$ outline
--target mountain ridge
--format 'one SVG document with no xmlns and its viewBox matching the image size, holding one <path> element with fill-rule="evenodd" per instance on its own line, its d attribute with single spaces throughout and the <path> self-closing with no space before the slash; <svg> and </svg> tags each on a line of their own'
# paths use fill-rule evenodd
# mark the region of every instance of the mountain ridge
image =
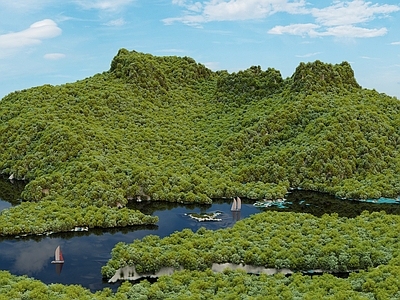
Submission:
<svg viewBox="0 0 400 300">
<path fill-rule="evenodd" d="M 279 71 L 271 68 L 264 71 L 257 65 L 233 74 L 223 71 L 215 72 L 187 57 L 162 57 L 121 49 L 112 61 L 109 70 L 82 80 L 57 86 L 46 85 L 9 94 L 0 101 L 0 137 L 3 147 L 0 151 L 0 173 L 29 181 L 22 195 L 24 200 L 64 203 L 73 207 L 125 205 L 129 199 L 144 199 L 186 202 L 210 203 L 212 198 L 239 196 L 255 199 L 270 199 L 282 197 L 291 188 L 300 188 L 327 192 L 343 198 L 362 198 L 397 197 L 400 193 L 400 157 L 398 152 L 400 141 L 400 105 L 398 99 L 360 87 L 348 62 L 335 65 L 319 62 L 301 63 L 291 77 L 283 79 Z"/>
</svg>

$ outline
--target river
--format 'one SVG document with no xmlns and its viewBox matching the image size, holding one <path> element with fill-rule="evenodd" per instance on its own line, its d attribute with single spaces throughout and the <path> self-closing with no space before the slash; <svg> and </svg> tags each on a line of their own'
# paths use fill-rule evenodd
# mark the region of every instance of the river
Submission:
<svg viewBox="0 0 400 300">
<path fill-rule="evenodd" d="M 376 211 L 384 210 L 392 214 L 400 214 L 400 205 L 396 203 L 390 204 L 379 204 L 340 200 L 325 194 L 301 191 L 294 191 L 287 195 L 288 208 L 258 208 L 252 205 L 254 201 L 244 199 L 240 216 L 230 211 L 230 199 L 218 199 L 211 205 L 187 205 L 174 203 L 134 202 L 129 204 L 130 208 L 138 209 L 145 213 L 159 216 L 159 222 L 154 226 L 148 226 L 121 228 L 106 230 L 94 229 L 87 232 L 75 232 L 55 234 L 48 236 L 42 236 L 0 239 L 0 270 L 7 270 L 16 275 L 27 275 L 47 283 L 79 284 L 94 291 L 107 287 L 116 288 L 119 284 L 110 284 L 102 280 L 100 269 L 108 261 L 112 249 L 116 243 L 121 242 L 129 243 L 136 239 L 140 239 L 149 234 L 153 234 L 163 237 L 185 228 L 189 228 L 195 231 L 201 227 L 214 230 L 231 226 L 239 219 L 245 218 L 252 214 L 258 213 L 265 210 L 279 210 L 284 211 L 307 212 L 319 216 L 325 213 L 337 213 L 342 216 L 353 217 L 360 214 L 363 210 Z M 12 183 L 5 179 L 0 179 L 0 210 L 20 203 L 19 196 L 22 189 L 19 183 Z M 185 214 L 191 212 L 200 213 L 221 211 L 220 222 L 198 222 Z M 54 257 L 54 250 L 60 244 L 66 262 L 62 265 L 50 264 Z"/>
</svg>

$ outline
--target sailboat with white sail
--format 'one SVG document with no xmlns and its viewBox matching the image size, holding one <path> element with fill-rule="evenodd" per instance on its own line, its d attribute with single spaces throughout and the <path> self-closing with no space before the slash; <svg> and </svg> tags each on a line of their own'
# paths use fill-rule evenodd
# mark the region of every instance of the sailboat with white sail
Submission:
<svg viewBox="0 0 400 300">
<path fill-rule="evenodd" d="M 240 197 L 235 197 L 234 196 L 233 201 L 231 208 L 231 211 L 240 211 L 241 209 L 241 201 Z"/>
<path fill-rule="evenodd" d="M 55 259 L 50 263 L 55 264 L 62 264 L 64 263 L 64 259 L 62 253 L 61 248 L 62 247 L 58 246 L 55 251 Z"/>
</svg>

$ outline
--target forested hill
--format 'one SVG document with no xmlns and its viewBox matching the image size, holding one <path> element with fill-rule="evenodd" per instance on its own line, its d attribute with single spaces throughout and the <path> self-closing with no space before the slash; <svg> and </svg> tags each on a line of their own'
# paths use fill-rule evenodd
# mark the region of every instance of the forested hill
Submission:
<svg viewBox="0 0 400 300">
<path fill-rule="evenodd" d="M 25 179 L 29 181 L 23 193 L 23 199 L 37 201 L 63 201 L 72 207 L 124 205 L 130 198 L 192 202 L 210 202 L 213 197 L 229 197 L 237 195 L 255 199 L 282 197 L 290 187 L 323 191 L 347 198 L 377 198 L 382 196 L 393 197 L 400 194 L 400 103 L 398 99 L 359 87 L 350 65 L 346 62 L 336 65 L 319 62 L 301 63 L 290 78 L 283 79 L 279 71 L 271 68 L 264 70 L 257 66 L 235 73 L 220 71 L 215 72 L 187 57 L 160 57 L 121 49 L 111 62 L 110 70 L 83 80 L 58 86 L 46 85 L 12 93 L 0 101 L 0 172 L 18 179 Z"/>
</svg>

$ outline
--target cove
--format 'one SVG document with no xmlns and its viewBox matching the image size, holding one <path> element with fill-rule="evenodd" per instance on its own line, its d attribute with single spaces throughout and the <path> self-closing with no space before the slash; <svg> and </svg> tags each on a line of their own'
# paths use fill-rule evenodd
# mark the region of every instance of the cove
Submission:
<svg viewBox="0 0 400 300">
<path fill-rule="evenodd" d="M 86 232 L 70 232 L 54 234 L 47 236 L 31 236 L 23 238 L 0 238 L 0 269 L 9 271 L 15 275 L 27 275 L 47 283 L 79 284 L 94 291 L 107 287 L 116 289 L 119 284 L 111 284 L 102 280 L 100 269 L 109 260 L 111 249 L 119 242 L 131 243 L 135 239 L 141 239 L 147 235 L 154 234 L 162 238 L 176 231 L 180 231 L 186 228 L 196 231 L 201 227 L 214 230 L 232 226 L 236 221 L 265 210 L 288 211 L 309 213 L 320 216 L 326 213 L 337 213 L 341 216 L 352 217 L 359 215 L 363 210 L 376 211 L 384 210 L 389 214 L 400 214 L 400 204 L 379 204 L 355 201 L 341 200 L 329 195 L 314 192 L 294 191 L 286 196 L 288 204 L 286 209 L 276 207 L 260 208 L 253 206 L 254 201 L 244 198 L 240 215 L 230 212 L 231 203 L 230 199 L 216 199 L 212 205 L 194 205 L 163 202 L 130 202 L 129 207 L 138 209 L 144 213 L 159 216 L 159 221 L 156 226 L 117 228 L 105 230 L 93 229 Z M 20 192 L 19 186 L 6 180 L 1 184 L 0 198 L 0 207 L 5 206 L 18 205 Z M 184 214 L 191 213 L 210 213 L 218 211 L 222 213 L 217 217 L 222 220 L 218 222 L 199 222 Z M 55 249 L 59 244 L 63 250 L 65 262 L 61 271 L 50 263 L 53 258 Z"/>
<path fill-rule="evenodd" d="M 187 205 L 172 203 L 154 203 L 148 202 L 130 203 L 130 206 L 159 217 L 159 223 L 155 226 L 137 226 L 104 230 L 100 229 L 92 229 L 87 232 L 71 232 L 52 234 L 48 236 L 30 236 L 18 238 L 0 238 L 0 269 L 9 271 L 15 275 L 26 275 L 42 281 L 47 284 L 51 283 L 78 284 L 94 291 L 109 287 L 115 290 L 120 283 L 112 284 L 102 280 L 101 268 L 110 258 L 111 249 L 119 242 L 131 243 L 135 239 L 141 239 L 147 235 L 153 234 L 164 237 L 174 232 L 189 228 L 195 231 L 202 227 L 214 230 L 231 226 L 236 222 L 231 213 L 229 200 L 206 206 Z M 220 222 L 199 222 L 184 214 L 190 212 L 215 211 L 221 211 Z M 51 262 L 54 258 L 54 250 L 59 244 L 62 248 L 65 261 L 60 272 Z M 249 203 L 243 207 L 240 218 L 244 218 L 250 215 L 261 211 Z"/>
</svg>

